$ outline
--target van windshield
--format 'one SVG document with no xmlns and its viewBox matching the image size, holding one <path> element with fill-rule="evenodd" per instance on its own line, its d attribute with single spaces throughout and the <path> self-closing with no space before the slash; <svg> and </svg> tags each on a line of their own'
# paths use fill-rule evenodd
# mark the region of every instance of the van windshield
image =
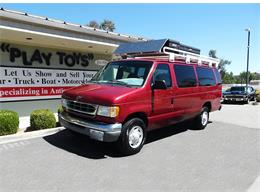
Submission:
<svg viewBox="0 0 260 195">
<path fill-rule="evenodd" d="M 91 82 L 103 83 L 119 85 L 123 85 L 131 87 L 132 86 L 136 87 L 141 86 L 144 84 L 152 65 L 152 62 L 148 61 L 134 61 L 130 60 L 132 61 L 120 61 L 112 62 L 110 63 L 98 72 L 90 81 Z"/>
</svg>

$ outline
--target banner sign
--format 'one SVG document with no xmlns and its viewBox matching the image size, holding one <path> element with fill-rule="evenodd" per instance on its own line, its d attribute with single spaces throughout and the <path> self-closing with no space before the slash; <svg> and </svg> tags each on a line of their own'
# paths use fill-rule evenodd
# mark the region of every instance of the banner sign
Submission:
<svg viewBox="0 0 260 195">
<path fill-rule="evenodd" d="M 49 69 L 21 68 L 9 67 L 0 67 L 0 101 L 12 101 L 30 99 L 41 99 L 60 98 L 63 91 L 72 87 L 81 85 L 85 83 L 93 77 L 96 71 L 69 70 Z"/>
<path fill-rule="evenodd" d="M 108 54 L 94 53 L 90 51 L 75 51 L 61 50 L 49 48 L 37 47 L 22 45 L 6 43 L 7 42 L 0 42 L 0 54 L 1 64 L 12 67 L 13 66 L 19 66 L 27 68 L 38 68 L 69 69 L 73 70 L 77 69 L 80 70 L 85 69 L 92 70 L 96 70 L 100 69 L 100 66 L 104 66 L 107 62 L 111 60 L 112 56 Z"/>
<path fill-rule="evenodd" d="M 27 66 L 31 66 L 35 64 L 42 64 L 47 66 L 51 66 L 54 62 L 58 62 L 58 64 L 67 66 L 68 67 L 72 67 L 76 65 L 80 65 L 83 67 L 89 66 L 90 62 L 94 59 L 94 54 L 92 53 L 88 53 L 72 52 L 68 53 L 63 51 L 49 52 L 51 51 L 44 51 L 37 48 L 38 49 L 32 49 L 32 48 L 28 51 L 24 49 L 19 48 L 15 46 L 12 46 L 8 43 L 0 43 L 1 52 L 7 55 L 7 57 L 11 63 L 15 63 L 19 62 L 24 65 Z"/>
</svg>

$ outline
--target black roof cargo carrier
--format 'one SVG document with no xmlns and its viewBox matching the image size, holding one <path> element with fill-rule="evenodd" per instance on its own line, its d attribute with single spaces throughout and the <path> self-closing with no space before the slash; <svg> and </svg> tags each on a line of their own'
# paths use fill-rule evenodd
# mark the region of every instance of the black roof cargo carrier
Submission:
<svg viewBox="0 0 260 195">
<path fill-rule="evenodd" d="M 152 40 L 140 42 L 130 43 L 123 43 L 116 49 L 114 53 L 118 55 L 132 55 L 158 54 L 163 52 L 163 48 L 166 47 L 188 52 L 196 54 L 200 54 L 200 49 L 185 45 L 177 41 L 168 39 L 162 39 L 158 40 Z"/>
<path fill-rule="evenodd" d="M 219 63 L 219 59 L 213 58 L 208 56 L 204 56 L 200 55 L 200 49 L 186 45 L 174 40 L 168 39 L 161 39 L 159 40 L 152 40 L 140 42 L 130 43 L 124 43 L 120 44 L 118 48 L 114 52 L 115 55 L 120 55 L 123 59 L 130 58 L 166 58 L 170 61 L 184 61 L 187 63 L 196 63 L 199 65 L 204 65 L 213 66 L 217 67 Z"/>
</svg>

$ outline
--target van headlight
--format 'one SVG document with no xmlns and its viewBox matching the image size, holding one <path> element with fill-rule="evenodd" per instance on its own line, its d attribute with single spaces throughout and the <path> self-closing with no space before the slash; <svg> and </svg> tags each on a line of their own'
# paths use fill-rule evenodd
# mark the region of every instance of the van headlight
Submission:
<svg viewBox="0 0 260 195">
<path fill-rule="evenodd" d="M 98 108 L 97 115 L 101 116 L 110 117 L 117 117 L 119 114 L 119 110 L 120 110 L 118 106 L 114 106 L 110 107 L 106 106 L 99 106 Z"/>
<path fill-rule="evenodd" d="M 66 108 L 68 107 L 67 104 L 68 106 L 68 101 L 66 99 L 62 98 L 61 101 L 62 106 Z"/>
</svg>

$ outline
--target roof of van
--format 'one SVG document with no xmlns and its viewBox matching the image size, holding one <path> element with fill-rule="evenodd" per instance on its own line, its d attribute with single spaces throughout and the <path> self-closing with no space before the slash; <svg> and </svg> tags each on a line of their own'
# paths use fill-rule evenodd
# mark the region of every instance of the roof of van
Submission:
<svg viewBox="0 0 260 195">
<path fill-rule="evenodd" d="M 204 64 L 200 65 L 196 63 L 187 63 L 184 61 L 169 61 L 168 59 L 154 58 L 143 58 L 139 57 L 141 58 L 134 58 L 120 59 L 115 61 L 115 62 L 118 61 L 147 61 L 161 63 L 159 62 L 166 63 L 172 63 L 180 65 L 195 65 L 201 67 L 215 68 L 217 67 L 209 67 L 209 66 Z"/>
</svg>

